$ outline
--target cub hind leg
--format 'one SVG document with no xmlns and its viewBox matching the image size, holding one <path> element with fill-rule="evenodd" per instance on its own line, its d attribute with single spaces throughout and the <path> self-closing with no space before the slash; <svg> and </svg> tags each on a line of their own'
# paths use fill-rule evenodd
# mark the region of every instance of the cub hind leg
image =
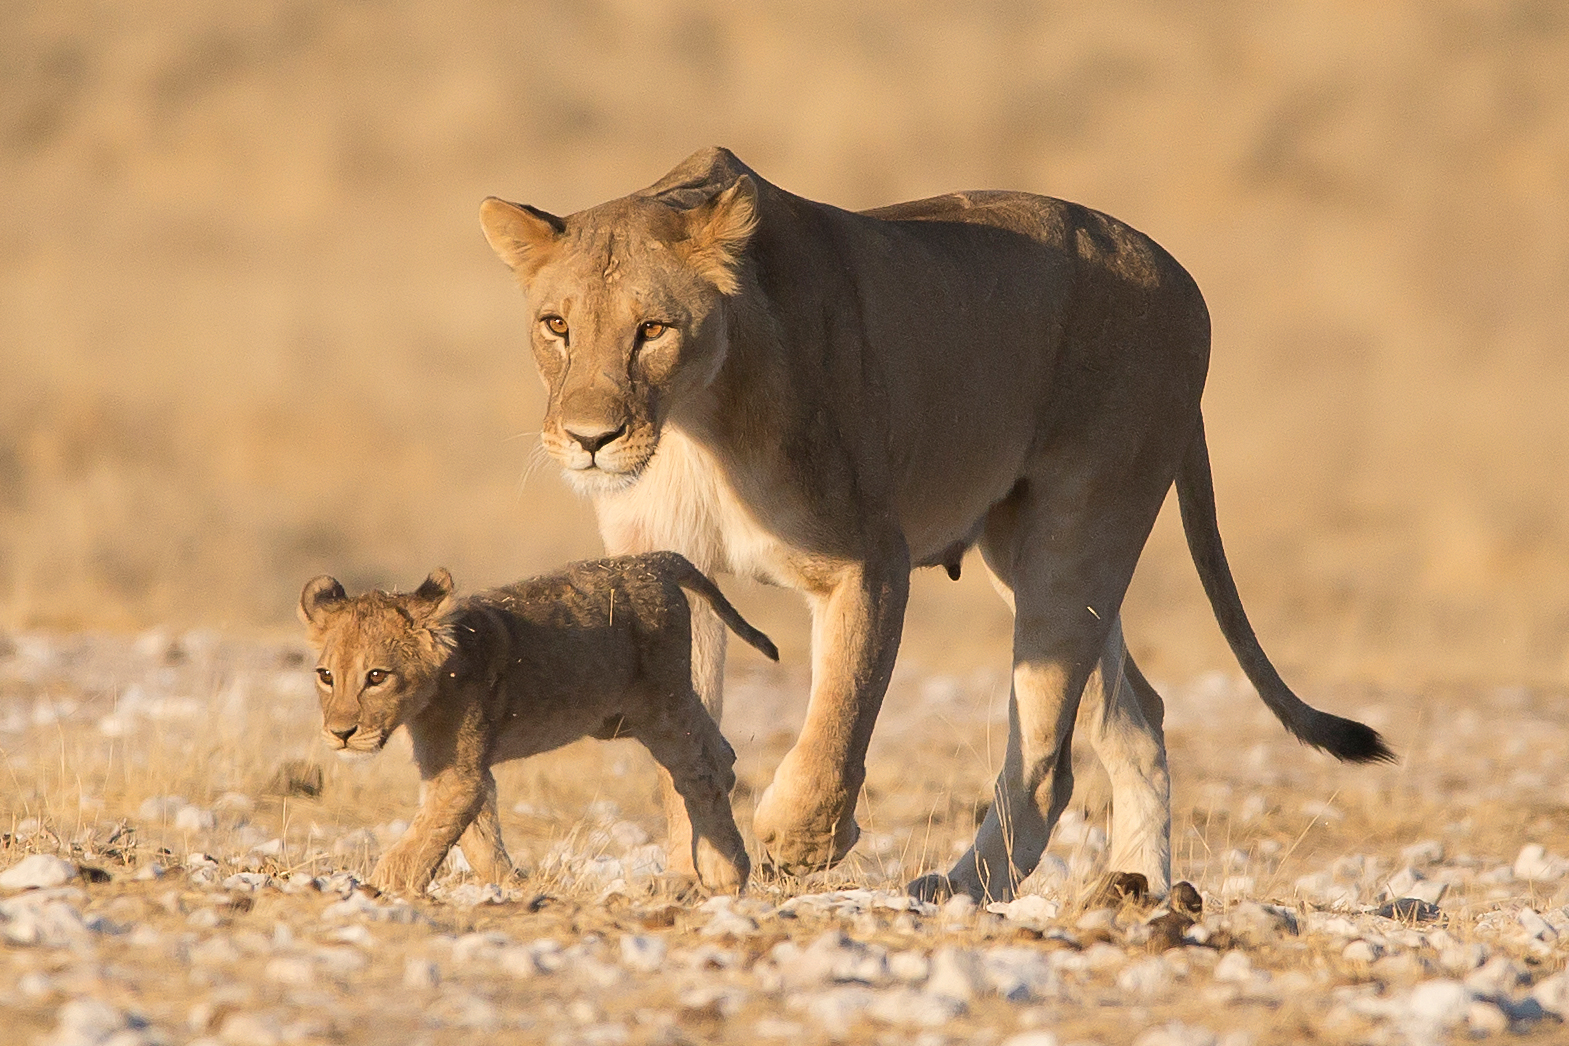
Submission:
<svg viewBox="0 0 1569 1046">
<path fill-rule="evenodd" d="M 709 890 L 737 894 L 745 888 L 751 866 L 730 806 L 730 793 L 735 783 L 734 752 L 690 685 L 666 699 L 663 713 L 636 727 L 633 735 L 647 747 L 681 800 L 691 830 L 686 854 L 700 882 Z M 672 869 L 682 868 L 673 850 L 679 841 L 670 839 Z"/>
</svg>

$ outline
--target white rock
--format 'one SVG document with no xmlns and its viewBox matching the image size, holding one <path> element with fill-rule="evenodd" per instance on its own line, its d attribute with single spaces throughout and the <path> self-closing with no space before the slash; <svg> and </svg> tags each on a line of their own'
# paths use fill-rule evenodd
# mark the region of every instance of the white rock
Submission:
<svg viewBox="0 0 1569 1046">
<path fill-rule="evenodd" d="M 840 986 L 803 995 L 798 994 L 791 997 L 791 1004 L 805 1009 L 811 1019 L 835 1038 L 844 1038 L 876 998 L 876 993 L 864 986 Z"/>
<path fill-rule="evenodd" d="M 1082 931 L 1103 930 L 1116 930 L 1116 911 L 1110 908 L 1098 908 L 1085 911 L 1075 922 L 1075 928 Z"/>
<path fill-rule="evenodd" d="M 948 996 L 925 993 L 908 988 L 900 988 L 878 993 L 867 1008 L 867 1015 L 877 1021 L 898 1026 L 934 1028 L 942 1027 L 964 1014 L 966 1007 L 964 1003 Z"/>
<path fill-rule="evenodd" d="M 705 924 L 699 933 L 705 937 L 723 937 L 744 938 L 755 934 L 759 927 L 758 923 L 749 916 L 725 909 L 718 913 Z"/>
<path fill-rule="evenodd" d="M 1396 899 L 1413 896 L 1411 892 L 1425 877 L 1422 873 L 1411 867 L 1404 867 L 1386 882 L 1384 899 Z"/>
<path fill-rule="evenodd" d="M 1222 982 L 1247 983 L 1254 979 L 1257 972 L 1246 953 L 1239 950 L 1230 950 L 1217 963 L 1212 972 L 1214 979 Z"/>
<path fill-rule="evenodd" d="M 1054 1034 L 1043 1030 L 1035 1030 L 1018 1033 L 1002 1041 L 1001 1046 L 1059 1046 L 1059 1040 Z"/>
<path fill-rule="evenodd" d="M 173 825 L 177 830 L 190 832 L 211 830 L 216 824 L 216 817 L 212 811 L 192 805 L 188 805 L 181 808 L 176 814 L 173 821 Z"/>
<path fill-rule="evenodd" d="M 0 874 L 0 888 L 11 890 L 58 887 L 68 882 L 78 874 L 77 865 L 52 855 L 32 854 Z"/>
<path fill-rule="evenodd" d="M 66 1002 L 58 1011 L 54 1041 L 62 1046 L 67 1043 L 100 1043 L 120 1031 L 138 1026 L 142 1023 L 103 1001 L 87 998 Z"/>
<path fill-rule="evenodd" d="M 1219 1041 L 1217 1036 L 1206 1028 L 1185 1024 L 1180 1021 L 1173 1020 L 1164 1025 L 1150 1028 L 1133 1040 L 1133 1046 L 1218 1046 Z"/>
<path fill-rule="evenodd" d="M 1412 867 L 1426 867 L 1440 863 L 1445 858 L 1445 845 L 1439 840 L 1428 839 L 1404 847 L 1400 852 L 1402 861 Z"/>
<path fill-rule="evenodd" d="M 224 1019 L 219 1032 L 219 1037 L 233 1046 L 278 1046 L 283 1040 L 283 1028 L 277 1017 L 269 1013 L 240 1012 L 231 1014 Z"/>
<path fill-rule="evenodd" d="M 1440 1028 L 1450 1028 L 1466 1019 L 1474 994 L 1467 986 L 1458 981 L 1443 979 L 1425 981 L 1413 988 L 1406 1001 L 1405 1009 L 1413 1020 Z"/>
<path fill-rule="evenodd" d="M 968 1004 L 984 987 L 982 963 L 974 952 L 950 946 L 938 948 L 931 958 L 931 970 L 925 986 L 927 993 L 943 996 Z"/>
<path fill-rule="evenodd" d="M 1492 1002 L 1478 999 L 1471 1002 L 1467 1010 L 1466 1021 L 1470 1032 L 1475 1038 L 1504 1033 L 1510 1026 L 1510 1018 L 1500 1007 Z"/>
<path fill-rule="evenodd" d="M 185 798 L 177 795 L 150 797 L 140 804 L 138 812 L 141 819 L 152 821 L 166 821 L 174 817 L 189 804 Z"/>
<path fill-rule="evenodd" d="M 1012 902 L 995 902 L 987 906 L 987 911 L 1002 916 L 1010 921 L 1033 926 L 1041 926 L 1055 919 L 1059 915 L 1060 907 L 1058 902 L 1039 895 L 1030 894 L 1017 897 Z"/>
<path fill-rule="evenodd" d="M 1543 1009 L 1569 1019 L 1569 971 L 1562 971 L 1539 981 L 1530 992 L 1530 997 L 1536 1000 Z"/>
<path fill-rule="evenodd" d="M 1569 871 L 1569 862 L 1558 856 L 1548 854 L 1541 844 L 1532 843 L 1523 847 L 1517 856 L 1512 869 L 1514 876 L 1519 879 L 1530 881 L 1548 881 L 1563 878 Z"/>
<path fill-rule="evenodd" d="M 1382 947 L 1367 939 L 1358 939 L 1350 942 L 1342 951 L 1342 957 L 1348 961 L 1357 963 L 1370 964 L 1380 958 L 1383 953 Z"/>
<path fill-rule="evenodd" d="M 315 983 L 318 978 L 315 964 L 308 958 L 301 956 L 281 956 L 269 960 L 263 972 L 268 979 L 281 984 L 296 986 L 307 986 Z"/>
<path fill-rule="evenodd" d="M 638 972 L 649 973 L 655 972 L 663 966 L 667 955 L 667 945 L 663 939 L 655 936 L 629 934 L 622 937 L 620 941 L 621 960 L 624 965 Z"/>
<path fill-rule="evenodd" d="M 1517 914 L 1517 921 L 1531 937 L 1541 941 L 1551 942 L 1557 939 L 1558 934 L 1542 916 L 1532 909 L 1523 907 Z"/>
<path fill-rule="evenodd" d="M 921 983 L 929 976 L 931 964 L 926 955 L 918 951 L 906 950 L 890 954 L 887 959 L 889 973 L 896 980 L 909 984 Z"/>
<path fill-rule="evenodd" d="M 1037 949 L 1021 947 L 993 947 L 982 954 L 982 972 L 988 987 L 998 995 L 1010 1002 L 1021 1003 L 1057 995 L 1060 983 L 1045 955 Z"/>
<path fill-rule="evenodd" d="M 404 987 L 417 990 L 433 989 L 439 987 L 441 979 L 439 968 L 436 963 L 428 959 L 415 957 L 406 959 L 403 978 Z"/>
<path fill-rule="evenodd" d="M 1159 957 L 1147 957 L 1133 962 L 1119 972 L 1116 981 L 1118 988 L 1125 993 L 1143 1000 L 1153 999 L 1165 993 L 1174 983 L 1173 969 Z"/>
<path fill-rule="evenodd" d="M 1492 994 L 1507 995 L 1515 989 L 1525 986 L 1530 980 L 1529 972 L 1522 966 L 1505 956 L 1500 955 L 1489 960 L 1479 968 L 1473 970 L 1464 977 L 1464 983 L 1474 991 Z"/>
<path fill-rule="evenodd" d="M 53 948 L 85 946 L 90 939 L 91 931 L 79 912 L 68 903 L 48 894 L 23 894 L 0 903 L 0 916 L 5 940 L 13 944 Z"/>
</svg>

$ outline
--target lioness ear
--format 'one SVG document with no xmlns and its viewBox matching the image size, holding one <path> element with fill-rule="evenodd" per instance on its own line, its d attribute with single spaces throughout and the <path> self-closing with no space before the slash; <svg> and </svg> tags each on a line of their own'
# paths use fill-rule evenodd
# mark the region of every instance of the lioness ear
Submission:
<svg viewBox="0 0 1569 1046">
<path fill-rule="evenodd" d="M 411 596 L 411 601 L 418 616 L 429 618 L 438 617 L 449 608 L 454 584 L 450 573 L 445 567 L 438 567 L 430 573 L 428 577 Z"/>
<path fill-rule="evenodd" d="M 750 176 L 741 174 L 731 186 L 686 214 L 688 233 L 685 250 L 689 263 L 725 295 L 734 295 L 739 289 L 738 271 L 741 254 L 757 224 L 756 185 Z"/>
<path fill-rule="evenodd" d="M 303 589 L 297 612 L 302 623 L 314 629 L 322 627 L 332 608 L 347 599 L 345 591 L 337 580 L 327 575 L 320 575 L 307 582 Z"/>
<path fill-rule="evenodd" d="M 488 197 L 482 202 L 480 210 L 482 228 L 489 244 L 499 257 L 521 277 L 527 278 L 537 269 L 565 228 L 565 222 L 560 218 L 534 207 L 510 203 L 495 197 Z"/>
</svg>

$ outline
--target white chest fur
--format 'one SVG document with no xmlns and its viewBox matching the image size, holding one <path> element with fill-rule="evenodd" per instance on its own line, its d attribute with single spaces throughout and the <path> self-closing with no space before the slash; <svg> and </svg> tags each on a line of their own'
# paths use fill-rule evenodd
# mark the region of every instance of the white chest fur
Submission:
<svg viewBox="0 0 1569 1046">
<path fill-rule="evenodd" d="M 679 551 L 705 572 L 729 572 L 763 581 L 788 585 L 794 580 L 793 553 L 758 517 L 770 514 L 767 506 L 755 507 L 740 501 L 715 455 L 675 427 L 667 427 L 661 436 L 658 450 L 637 482 L 628 488 L 596 497 L 595 506 L 607 554 L 662 549 Z"/>
</svg>

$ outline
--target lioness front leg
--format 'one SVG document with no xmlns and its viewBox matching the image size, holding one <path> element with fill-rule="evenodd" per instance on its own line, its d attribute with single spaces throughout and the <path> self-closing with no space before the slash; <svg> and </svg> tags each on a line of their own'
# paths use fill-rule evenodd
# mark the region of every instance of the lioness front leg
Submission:
<svg viewBox="0 0 1569 1046">
<path fill-rule="evenodd" d="M 371 876 L 370 883 L 380 890 L 421 894 L 429 884 L 442 860 L 470 825 L 484 804 L 485 794 L 480 772 L 447 769 L 425 783 L 420 807 L 407 832 L 379 860 Z"/>
<path fill-rule="evenodd" d="M 495 781 L 492 771 L 487 768 L 482 777 L 483 802 L 471 823 L 463 833 L 458 843 L 459 849 L 481 882 L 504 884 L 513 877 L 514 867 L 502 840 Z"/>
<path fill-rule="evenodd" d="M 812 596 L 812 692 L 805 722 L 795 746 L 787 753 L 756 807 L 753 824 L 766 865 L 793 874 L 806 874 L 833 866 L 847 854 L 860 836 L 853 812 L 865 774 L 866 752 L 898 650 L 909 585 L 909 554 L 901 542 L 880 560 L 846 567 L 834 588 Z"/>
</svg>

